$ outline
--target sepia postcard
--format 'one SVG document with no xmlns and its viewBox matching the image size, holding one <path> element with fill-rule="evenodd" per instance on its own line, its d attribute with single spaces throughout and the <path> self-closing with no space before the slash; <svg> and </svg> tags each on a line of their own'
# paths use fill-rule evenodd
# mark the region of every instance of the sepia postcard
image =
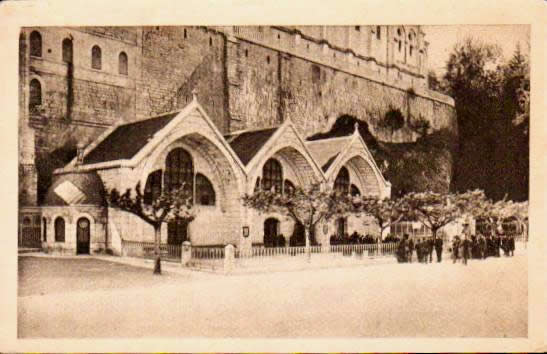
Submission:
<svg viewBox="0 0 547 354">
<path fill-rule="evenodd" d="M 479 351 L 545 351 L 545 268 L 543 226 L 545 191 L 541 188 L 544 169 L 544 78 L 545 4 L 539 1 L 509 2 L 383 2 L 373 1 L 269 3 L 233 0 L 213 2 L 115 2 L 8 1 L 0 4 L 4 122 L 2 133 L 6 234 L 2 242 L 4 294 L 2 298 L 1 350 L 12 352 L 44 351 L 343 352 L 399 351 L 444 352 Z"/>
</svg>

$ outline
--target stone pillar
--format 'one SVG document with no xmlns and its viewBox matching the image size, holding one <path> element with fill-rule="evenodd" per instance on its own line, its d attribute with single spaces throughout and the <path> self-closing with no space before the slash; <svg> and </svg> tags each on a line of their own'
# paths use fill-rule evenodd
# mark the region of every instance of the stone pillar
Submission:
<svg viewBox="0 0 547 354">
<path fill-rule="evenodd" d="M 185 241 L 182 243 L 181 250 L 181 266 L 187 266 L 191 259 L 191 244 L 189 241 Z"/>
<path fill-rule="evenodd" d="M 225 246 L 224 260 L 224 274 L 228 274 L 232 272 L 234 268 L 235 257 L 234 246 L 231 244 L 229 244 Z"/>
</svg>

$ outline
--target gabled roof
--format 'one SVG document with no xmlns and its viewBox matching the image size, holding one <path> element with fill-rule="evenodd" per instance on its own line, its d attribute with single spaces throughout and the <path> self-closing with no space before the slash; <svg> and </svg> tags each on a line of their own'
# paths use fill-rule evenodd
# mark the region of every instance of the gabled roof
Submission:
<svg viewBox="0 0 547 354">
<path fill-rule="evenodd" d="M 244 165 L 247 165 L 273 135 L 279 127 L 269 128 L 259 130 L 238 132 L 223 136 Z"/>
<path fill-rule="evenodd" d="M 133 158 L 152 138 L 155 134 L 163 128 L 178 115 L 181 111 L 165 114 L 160 116 L 138 121 L 117 126 L 112 132 L 84 157 L 83 165 L 87 165 L 97 163 Z"/>
<path fill-rule="evenodd" d="M 348 145 L 351 140 L 352 136 L 347 136 L 327 139 L 315 140 L 306 142 L 306 146 L 314 158 L 322 168 L 323 172 L 326 172 L 330 166 L 334 161 L 341 151 Z"/>
<path fill-rule="evenodd" d="M 199 116 L 205 123 L 232 161 L 244 172 L 245 167 L 239 158 L 226 141 L 218 129 L 194 96 L 192 102 L 179 111 L 167 113 L 159 116 L 135 122 L 115 126 L 107 130 L 92 143 L 83 150 L 83 164 L 78 164 L 76 157 L 66 167 L 54 170 L 54 173 L 64 173 L 90 171 L 107 168 L 124 167 L 135 167 L 169 136 L 171 132 L 187 119 L 193 119 L 197 117 L 193 112 L 198 112 Z"/>
</svg>

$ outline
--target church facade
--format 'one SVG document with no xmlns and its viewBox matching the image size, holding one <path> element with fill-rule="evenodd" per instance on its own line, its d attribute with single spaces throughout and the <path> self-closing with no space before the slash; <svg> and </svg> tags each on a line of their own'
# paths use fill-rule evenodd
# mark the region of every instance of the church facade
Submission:
<svg viewBox="0 0 547 354">
<path fill-rule="evenodd" d="M 186 182 L 191 188 L 197 217 L 189 224 L 166 223 L 162 235 L 162 243 L 176 245 L 188 240 L 195 246 L 215 246 L 231 244 L 241 248 L 265 245 L 265 239 L 281 235 L 290 236 L 298 232 L 296 224 L 284 214 L 260 214 L 242 205 L 241 196 L 258 188 L 275 189 L 282 194 L 291 188 L 321 181 L 343 191 L 390 198 L 390 184 L 385 180 L 357 130 L 350 136 L 308 141 L 302 138 L 290 120 L 275 128 L 241 131 L 222 135 L 196 98 L 183 110 L 116 126 L 107 131 L 88 146 L 79 150 L 76 158 L 66 166 L 55 171 L 53 183 L 41 208 L 45 229 L 43 243 L 51 251 L 72 254 L 88 253 L 107 249 L 119 254 L 121 241 L 150 242 L 154 240 L 153 228 L 132 214 L 106 207 L 104 193 L 115 189 L 122 192 L 141 184 L 145 199 L 172 183 Z M 353 222 L 346 220 L 329 221 L 315 233 L 317 243 L 328 244 L 328 237 L 337 228 L 345 232 L 362 231 L 362 218 Z"/>
<path fill-rule="evenodd" d="M 375 140 L 393 143 L 414 142 L 419 136 L 411 127 L 416 119 L 428 120 L 431 131 L 456 129 L 453 99 L 428 89 L 426 80 L 428 44 L 420 26 L 371 26 L 242 26 L 46 27 L 22 28 L 19 40 L 19 245 L 38 247 L 42 242 L 73 252 L 77 248 L 75 234 L 89 235 L 91 249 L 107 248 L 121 238 L 144 239 L 148 226 L 105 207 L 98 190 L 130 188 L 139 182 L 156 186 L 165 182 L 167 166 L 184 164 L 186 169 L 175 175 L 188 177 L 196 189 L 194 197 L 200 216 L 187 227 L 173 225 L 164 228 L 164 241 L 188 237 L 197 244 L 261 244 L 265 220 L 240 206 L 239 197 L 259 184 L 289 186 L 323 179 L 360 192 L 389 196 L 389 187 L 362 139 L 355 134 L 308 141 L 308 137 L 328 130 L 341 116 L 350 116 L 366 124 Z M 204 125 L 199 129 L 179 130 L 182 136 L 161 146 L 140 146 L 180 120 L 200 119 Z M 287 236 L 294 233 L 294 225 L 278 216 L 271 216 L 266 229 Z M 406 119 L 403 127 L 395 130 L 381 123 L 387 111 L 398 109 Z M 349 232 L 363 224 L 349 218 L 329 228 Z M 240 239 L 243 226 L 249 226 L 250 238 Z M 192 90 L 199 92 L 199 104 L 193 99 Z M 205 225 L 208 236 L 198 233 Z M 214 225 L 203 220 L 219 220 Z M 351 154 L 360 150 L 361 158 Z"/>
</svg>

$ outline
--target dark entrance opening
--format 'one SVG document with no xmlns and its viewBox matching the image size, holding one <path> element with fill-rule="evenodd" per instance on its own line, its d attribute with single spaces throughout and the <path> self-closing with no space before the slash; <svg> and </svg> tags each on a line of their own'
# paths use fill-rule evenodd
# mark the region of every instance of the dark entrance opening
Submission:
<svg viewBox="0 0 547 354">
<path fill-rule="evenodd" d="M 168 236 L 167 243 L 170 245 L 181 245 L 183 242 L 188 240 L 188 222 L 180 219 L 178 219 L 169 223 L 168 224 Z"/>
<path fill-rule="evenodd" d="M 77 254 L 90 254 L 90 221 L 84 217 L 77 220 Z"/>
<path fill-rule="evenodd" d="M 274 247 L 278 246 L 279 240 L 279 221 L 274 218 L 267 218 L 264 223 L 264 247 Z"/>
<path fill-rule="evenodd" d="M 337 222 L 337 233 L 338 237 L 342 237 L 342 238 L 346 236 L 347 230 L 346 224 L 347 222 L 346 218 L 342 218 L 344 217 L 337 219 L 336 224 Z"/>
<path fill-rule="evenodd" d="M 294 227 L 292 236 L 291 237 L 290 242 L 290 246 L 305 246 L 306 244 L 305 233 L 305 228 L 303 224 L 299 222 L 297 222 Z M 315 230 L 311 230 L 310 235 L 310 246 L 315 246 L 319 244 L 316 240 L 315 235 Z"/>
</svg>

